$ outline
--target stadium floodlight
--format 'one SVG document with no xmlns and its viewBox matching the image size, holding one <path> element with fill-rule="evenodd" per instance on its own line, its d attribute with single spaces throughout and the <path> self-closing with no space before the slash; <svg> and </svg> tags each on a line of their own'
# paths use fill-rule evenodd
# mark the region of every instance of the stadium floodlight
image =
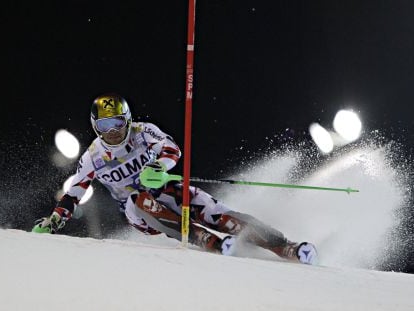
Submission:
<svg viewBox="0 0 414 311">
<path fill-rule="evenodd" d="M 61 129 L 56 132 L 55 137 L 55 144 L 58 150 L 66 157 L 72 159 L 77 157 L 79 153 L 80 147 L 79 140 L 78 142 L 77 138 L 66 130 L 62 129 Z"/>
<path fill-rule="evenodd" d="M 336 132 L 345 140 L 349 143 L 355 141 L 360 137 L 361 133 L 362 125 L 360 120 L 357 114 L 350 110 L 339 110 L 336 115 L 333 122 L 333 126 Z"/>
<path fill-rule="evenodd" d="M 320 150 L 324 153 L 329 153 L 333 150 L 334 144 L 331 136 L 329 132 L 323 127 L 320 124 L 316 123 L 312 123 L 309 128 L 309 131 L 311 136 L 313 140 Z"/>
</svg>

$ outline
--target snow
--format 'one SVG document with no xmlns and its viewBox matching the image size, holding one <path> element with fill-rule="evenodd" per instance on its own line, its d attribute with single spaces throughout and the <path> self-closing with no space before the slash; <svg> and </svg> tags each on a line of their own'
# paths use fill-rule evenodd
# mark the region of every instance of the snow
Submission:
<svg viewBox="0 0 414 311">
<path fill-rule="evenodd" d="M 3 250 L 0 259 L 1 278 L 0 285 L 2 310 L 210 310 L 339 310 L 414 310 L 414 299 L 412 292 L 414 285 L 414 275 L 390 272 L 384 272 L 360 269 L 302 265 L 275 260 L 223 256 L 208 253 L 195 249 L 182 249 L 179 243 L 164 236 L 149 237 L 137 234 L 133 241 L 107 240 L 30 233 L 9 229 L 0 231 L 0 244 Z"/>
<path fill-rule="evenodd" d="M 386 259 L 398 257 L 398 252 L 406 247 L 394 233 L 403 216 L 401 211 L 407 205 L 407 198 L 411 195 L 404 185 L 404 180 L 409 173 L 395 157 L 396 148 L 380 147 L 366 145 L 338 154 L 306 175 L 298 164 L 302 162 L 315 163 L 315 159 L 307 159 L 297 150 L 291 153 L 278 154 L 253 165 L 250 170 L 244 170 L 241 174 L 233 176 L 229 179 L 287 183 L 291 184 L 290 176 L 299 174 L 298 184 L 328 187 L 357 189 L 361 192 L 349 194 L 342 192 L 276 189 L 267 187 L 249 187 L 243 186 L 223 187 L 218 196 L 225 203 L 241 212 L 249 213 L 284 233 L 292 241 L 309 241 L 317 246 L 322 263 L 329 266 L 374 269 L 378 270 Z"/>
<path fill-rule="evenodd" d="M 317 245 L 321 266 L 313 266 L 289 263 L 279 259 L 273 253 L 257 248 L 238 248 L 237 257 L 228 257 L 207 253 L 194 246 L 184 250 L 179 242 L 164 236 L 144 236 L 132 228 L 110 235 L 111 239 L 98 239 L 28 233 L 11 229 L 0 229 L 1 254 L 0 259 L 0 302 L 1 310 L 183 310 L 376 310 L 414 310 L 414 274 L 379 271 L 382 263 L 399 258 L 398 251 L 405 248 L 404 239 L 393 233 L 401 222 L 401 211 L 406 205 L 410 190 L 404 187 L 404 178 L 411 173 L 405 170 L 402 162 L 394 161 L 392 152 L 395 148 L 363 146 L 337 155 L 304 175 L 301 163 L 312 161 L 296 151 L 279 154 L 258 163 L 229 178 L 237 180 L 289 183 L 329 187 L 357 188 L 361 192 L 353 194 L 240 186 L 225 186 L 215 191 L 216 196 L 233 209 L 250 214 L 281 231 L 292 241 L 309 241 Z M 100 236 L 101 220 L 96 213 L 97 209 L 93 206 L 84 213 L 92 232 Z"/>
</svg>

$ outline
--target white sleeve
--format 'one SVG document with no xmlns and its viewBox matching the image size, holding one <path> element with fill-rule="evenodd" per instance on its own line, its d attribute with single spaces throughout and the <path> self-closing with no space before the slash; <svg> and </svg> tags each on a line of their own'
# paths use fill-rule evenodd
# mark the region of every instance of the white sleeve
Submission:
<svg viewBox="0 0 414 311">
<path fill-rule="evenodd" d="M 68 190 L 65 194 L 66 194 L 72 197 L 75 197 L 77 201 L 80 201 L 89 186 L 95 177 L 95 170 L 91 158 L 89 151 L 87 150 L 80 159 L 78 163 L 77 171 L 72 180 L 70 186 Z"/>
<path fill-rule="evenodd" d="M 174 141 L 172 137 L 160 130 L 158 127 L 151 123 L 144 123 L 143 126 L 144 135 L 146 136 L 146 140 L 149 144 L 150 148 L 157 154 L 157 159 L 161 162 L 166 165 L 167 171 L 174 167 L 177 163 L 181 156 L 181 152 L 179 147 Z"/>
</svg>

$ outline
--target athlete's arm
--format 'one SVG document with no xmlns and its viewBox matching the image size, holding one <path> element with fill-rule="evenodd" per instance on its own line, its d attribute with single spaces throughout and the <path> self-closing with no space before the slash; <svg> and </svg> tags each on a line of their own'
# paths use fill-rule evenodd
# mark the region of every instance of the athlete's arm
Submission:
<svg viewBox="0 0 414 311">
<path fill-rule="evenodd" d="M 86 192 L 87 189 L 95 177 L 95 170 L 91 160 L 91 157 L 88 150 L 82 155 L 79 161 L 76 173 L 71 183 L 69 188 L 59 201 L 56 206 L 55 211 L 57 210 L 60 214 L 69 212 L 69 218 L 74 211 L 75 207 L 79 202 Z"/>
<path fill-rule="evenodd" d="M 181 152 L 180 149 L 171 136 L 170 136 L 159 129 L 158 127 L 151 123 L 143 123 L 143 130 L 150 147 L 157 155 L 157 161 L 161 163 L 168 170 L 172 169 L 177 163 L 181 156 Z"/>
</svg>

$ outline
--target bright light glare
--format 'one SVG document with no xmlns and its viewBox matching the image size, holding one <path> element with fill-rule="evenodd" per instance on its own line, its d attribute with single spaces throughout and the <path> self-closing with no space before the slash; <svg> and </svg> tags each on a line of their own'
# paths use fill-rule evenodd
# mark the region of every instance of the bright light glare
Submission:
<svg viewBox="0 0 414 311">
<path fill-rule="evenodd" d="M 91 186 L 89 186 L 86 191 L 86 192 L 82 198 L 79 203 L 80 205 L 85 203 L 92 197 L 93 193 L 93 187 Z M 74 175 L 73 175 L 67 179 L 64 183 L 63 186 L 63 190 L 64 192 L 68 191 L 69 188 L 74 177 Z"/>
<path fill-rule="evenodd" d="M 65 157 L 70 158 L 74 158 L 78 156 L 80 147 L 79 143 L 75 136 L 68 132 L 68 131 L 61 129 L 56 132 L 55 137 L 55 144 L 58 149 Z"/>
<path fill-rule="evenodd" d="M 309 128 L 309 131 L 311 136 L 315 143 L 322 152 L 327 153 L 331 152 L 333 149 L 334 144 L 331 136 L 327 130 L 317 123 L 312 123 Z"/>
<path fill-rule="evenodd" d="M 336 115 L 333 122 L 333 126 L 336 132 L 348 142 L 351 142 L 356 140 L 360 137 L 362 125 L 360 120 L 356 113 L 352 111 L 344 110 L 339 110 Z"/>
</svg>

